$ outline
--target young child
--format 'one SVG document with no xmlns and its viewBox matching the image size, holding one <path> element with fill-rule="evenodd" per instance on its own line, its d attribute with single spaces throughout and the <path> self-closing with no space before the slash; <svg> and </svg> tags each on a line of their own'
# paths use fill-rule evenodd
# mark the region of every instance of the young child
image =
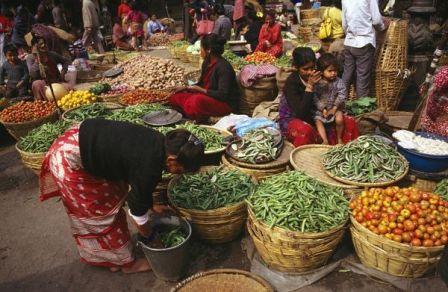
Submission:
<svg viewBox="0 0 448 292">
<path fill-rule="evenodd" d="M 344 130 L 344 121 L 343 112 L 345 104 L 345 85 L 341 78 L 338 77 L 338 62 L 336 57 L 331 54 L 325 53 L 317 60 L 317 68 L 322 74 L 322 78 L 316 85 L 314 89 L 314 101 L 315 109 L 314 120 L 318 132 L 323 141 L 323 144 L 329 144 L 325 126 L 329 124 L 335 123 L 338 144 L 343 144 L 342 137 Z"/>
<path fill-rule="evenodd" d="M 0 69 L 0 86 L 6 87 L 5 98 L 14 98 L 19 96 L 23 96 L 27 95 L 29 80 L 29 75 L 27 66 L 25 62 L 19 60 L 18 56 L 18 52 L 16 48 L 12 46 L 5 47 L 6 62 L 4 62 Z M 5 85 L 5 77 L 8 79 Z"/>
</svg>

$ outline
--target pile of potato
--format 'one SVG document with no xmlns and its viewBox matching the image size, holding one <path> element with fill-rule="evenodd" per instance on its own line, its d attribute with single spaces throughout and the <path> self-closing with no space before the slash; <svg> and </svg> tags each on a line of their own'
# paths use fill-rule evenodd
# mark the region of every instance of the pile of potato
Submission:
<svg viewBox="0 0 448 292">
<path fill-rule="evenodd" d="M 175 66 L 171 60 L 157 58 L 145 55 L 139 56 L 123 62 L 117 65 L 125 71 L 116 78 L 108 79 L 103 80 L 111 85 L 117 85 L 125 83 L 135 88 L 156 89 L 163 89 L 185 85 L 185 71 L 182 67 Z"/>
</svg>

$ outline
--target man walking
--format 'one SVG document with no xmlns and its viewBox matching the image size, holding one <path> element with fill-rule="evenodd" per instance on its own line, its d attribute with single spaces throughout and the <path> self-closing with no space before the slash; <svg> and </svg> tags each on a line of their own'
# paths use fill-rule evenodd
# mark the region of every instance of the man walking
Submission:
<svg viewBox="0 0 448 292">
<path fill-rule="evenodd" d="M 345 83 L 348 92 L 354 74 L 356 74 L 356 96 L 359 97 L 369 96 L 370 88 L 371 71 L 373 70 L 376 42 L 375 29 L 381 31 L 386 29 L 379 11 L 378 0 L 342 0 L 342 24 L 346 37 L 344 43 L 345 48 L 344 55 L 344 70 L 342 79 Z"/>
<path fill-rule="evenodd" d="M 98 12 L 97 7 L 92 0 L 83 0 L 82 13 L 84 28 L 83 42 L 83 46 L 87 48 L 93 43 L 94 49 L 101 54 L 105 52 L 104 51 L 99 34 L 99 30 L 100 24 Z"/>
</svg>

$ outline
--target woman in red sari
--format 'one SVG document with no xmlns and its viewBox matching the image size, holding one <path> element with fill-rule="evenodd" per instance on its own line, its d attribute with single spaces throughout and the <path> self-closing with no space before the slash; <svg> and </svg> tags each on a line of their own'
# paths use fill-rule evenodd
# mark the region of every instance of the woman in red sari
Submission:
<svg viewBox="0 0 448 292">
<path fill-rule="evenodd" d="M 283 41 L 281 33 L 281 26 L 275 20 L 275 11 L 269 11 L 266 16 L 265 23 L 262 27 L 259 36 L 259 42 L 255 52 L 259 51 L 263 52 L 268 53 L 276 57 L 280 57 L 283 52 Z"/>
<path fill-rule="evenodd" d="M 201 141 L 187 130 L 176 130 L 168 132 L 165 136 L 158 132 L 149 128 L 128 123 L 98 119 L 89 119 L 70 129 L 55 141 L 45 156 L 40 175 L 40 197 L 42 201 L 54 197 L 60 197 L 67 213 L 75 241 L 82 261 L 95 266 L 109 267 L 111 271 L 121 270 L 126 273 L 147 271 L 150 267 L 145 258 L 136 259 L 134 255 L 126 218 L 126 213 L 123 208 L 125 201 L 129 207 L 129 216 L 135 224 L 140 234 L 150 241 L 156 236 L 150 226 L 149 209 L 159 213 L 164 208 L 153 206 L 152 193 L 161 179 L 163 169 L 174 174 L 198 170 L 204 153 L 204 147 Z"/>
<path fill-rule="evenodd" d="M 319 136 L 317 132 L 313 127 L 314 122 L 312 117 L 313 109 L 314 85 L 321 79 L 320 72 L 315 70 L 316 60 L 314 52 L 309 48 L 296 48 L 293 52 L 293 65 L 297 70 L 292 73 L 287 79 L 285 85 L 283 94 L 280 99 L 279 112 L 280 117 L 279 121 L 281 129 L 286 138 L 297 147 L 308 144 L 316 144 L 320 142 Z M 355 119 L 344 114 L 344 130 L 342 136 L 343 143 L 346 143 L 357 138 L 359 134 Z M 330 146 L 338 143 L 335 128 L 328 128 L 327 133 Z"/>
<path fill-rule="evenodd" d="M 170 98 L 170 104 L 174 107 L 180 109 L 186 117 L 199 121 L 205 120 L 212 116 L 224 116 L 229 114 L 238 110 L 238 104 L 240 95 L 235 72 L 230 63 L 222 57 L 226 40 L 214 34 L 208 34 L 201 41 L 201 55 L 204 60 L 199 81 L 196 85 L 178 88 L 175 93 Z"/>
</svg>

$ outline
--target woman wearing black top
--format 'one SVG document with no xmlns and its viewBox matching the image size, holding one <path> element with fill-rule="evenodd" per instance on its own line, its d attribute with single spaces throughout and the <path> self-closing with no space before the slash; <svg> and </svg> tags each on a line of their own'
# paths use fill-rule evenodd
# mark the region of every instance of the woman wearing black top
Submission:
<svg viewBox="0 0 448 292">
<path fill-rule="evenodd" d="M 199 81 L 196 85 L 178 88 L 175 93 L 170 98 L 171 105 L 181 110 L 188 118 L 200 121 L 205 120 L 211 116 L 224 116 L 229 114 L 238 110 L 238 104 L 240 95 L 235 72 L 230 63 L 222 57 L 226 40 L 214 34 L 208 34 L 201 41 L 201 55 L 204 59 Z"/>
<path fill-rule="evenodd" d="M 41 171 L 40 179 L 41 201 L 52 197 L 60 196 L 67 212 L 74 236 L 82 261 L 93 265 L 109 267 L 113 272 L 121 269 L 127 273 L 149 270 L 149 263 L 144 259 L 135 260 L 123 206 L 126 200 L 129 207 L 129 214 L 133 219 L 141 235 L 148 238 L 152 238 L 152 231 L 149 226 L 148 210 L 161 211 L 160 207 L 153 207 L 152 193 L 159 182 L 164 170 L 175 174 L 198 170 L 204 153 L 204 147 L 200 140 L 186 130 L 176 130 L 168 132 L 166 136 L 152 129 L 127 123 L 97 119 L 89 119 L 70 129 L 53 143 L 44 160 Z M 131 189 L 128 195 L 129 185 Z"/>
<path fill-rule="evenodd" d="M 255 11 L 249 11 L 247 17 L 248 23 L 246 31 L 244 34 L 245 39 L 250 46 L 252 51 L 256 51 L 255 50 L 258 45 L 259 34 L 262 26 L 263 26 L 263 23 L 261 19 L 257 16 Z"/>
</svg>

